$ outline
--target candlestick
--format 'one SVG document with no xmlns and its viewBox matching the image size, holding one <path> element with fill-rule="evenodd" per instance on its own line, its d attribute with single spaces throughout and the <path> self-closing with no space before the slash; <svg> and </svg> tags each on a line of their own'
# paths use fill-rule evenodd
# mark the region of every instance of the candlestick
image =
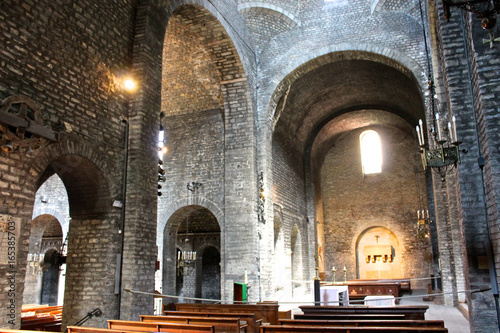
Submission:
<svg viewBox="0 0 500 333">
<path fill-rule="evenodd" d="M 334 265 L 332 268 L 333 286 L 334 285 L 336 284 L 336 270 Z"/>
<path fill-rule="evenodd" d="M 421 135 L 422 141 L 422 145 L 425 145 L 425 138 L 423 130 L 423 121 L 420 119 L 419 118 L 419 123 Z"/>
<path fill-rule="evenodd" d="M 419 221 L 420 219 L 420 210 L 417 210 L 417 215 Z"/>
<path fill-rule="evenodd" d="M 420 132 L 419 126 L 417 124 L 416 129 L 417 135 L 420 147 L 422 144 L 422 142 Z"/>
<path fill-rule="evenodd" d="M 458 142 L 457 132 L 456 125 L 456 120 L 455 116 L 452 117 L 453 131 L 454 137 L 453 142 Z"/>
<path fill-rule="evenodd" d="M 248 281 L 247 276 L 247 271 L 245 268 L 244 275 L 244 282 L 246 285 Z"/>
<path fill-rule="evenodd" d="M 454 140 L 453 135 L 451 122 L 448 122 L 448 127 L 450 142 L 454 142 Z"/>
<path fill-rule="evenodd" d="M 442 141 L 442 137 L 441 130 L 440 122 L 439 120 L 440 118 L 438 113 L 436 113 L 435 119 L 436 117 L 436 122 L 438 133 L 438 141 Z"/>
<path fill-rule="evenodd" d="M 344 266 L 343 270 L 344 274 L 344 284 L 347 284 L 346 275 L 347 270 L 345 266 Z"/>
</svg>

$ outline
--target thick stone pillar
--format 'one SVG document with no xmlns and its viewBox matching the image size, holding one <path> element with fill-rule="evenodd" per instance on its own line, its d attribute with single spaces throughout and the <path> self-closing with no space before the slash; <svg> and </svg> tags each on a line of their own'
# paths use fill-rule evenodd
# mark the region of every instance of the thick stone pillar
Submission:
<svg viewBox="0 0 500 333">
<path fill-rule="evenodd" d="M 465 15 L 458 9 L 452 7 L 452 17 L 448 23 L 443 17 L 441 1 L 435 4 L 437 9 L 435 19 L 439 42 L 437 51 L 440 55 L 444 86 L 448 108 L 449 116 L 454 115 L 457 119 L 458 140 L 462 142 L 461 148 L 469 150 L 467 154 L 462 154 L 457 177 L 450 177 L 449 198 L 456 208 L 451 211 L 450 218 L 454 219 L 452 241 L 465 238 L 465 246 L 462 253 L 464 259 L 462 263 L 456 262 L 456 270 L 463 270 L 465 279 L 457 282 L 468 290 L 487 289 L 490 285 L 488 267 L 484 264 L 489 241 L 487 215 L 491 226 L 499 224 L 496 212 L 498 198 L 493 200 L 486 211 L 485 199 L 481 171 L 478 165 L 478 160 L 482 155 L 488 162 L 490 154 L 489 137 L 485 119 L 488 112 L 493 116 L 491 131 L 497 138 L 498 128 L 498 110 L 496 102 L 499 99 L 490 83 L 491 77 L 489 67 L 492 61 L 498 60 L 492 54 L 488 57 L 484 55 L 488 48 L 481 45 L 483 36 L 485 39 L 488 35 L 478 27 L 480 23 L 474 15 Z M 495 306 L 491 292 L 466 293 L 470 319 L 471 332 L 489 332 L 498 330 Z M 486 181 L 486 189 L 489 182 L 495 189 L 494 177 Z M 480 68 L 484 69 L 483 76 L 479 74 Z M 476 28 L 469 26 L 469 19 Z M 492 193 L 490 197 L 494 198 L 496 194 Z M 496 161 L 490 165 L 496 165 Z"/>
<path fill-rule="evenodd" d="M 76 217 L 71 219 L 68 235 L 68 245 L 66 279 L 63 313 L 63 327 L 73 325 L 94 309 L 99 308 L 104 314 L 100 317 L 95 317 L 85 323 L 84 326 L 99 327 L 106 327 L 108 318 L 117 318 L 118 312 L 118 297 L 114 294 L 115 288 L 114 284 L 117 264 L 115 255 L 118 251 L 119 239 L 116 228 L 117 218 L 93 219 L 80 218 Z"/>
<path fill-rule="evenodd" d="M 225 249 L 225 281 L 222 299 L 232 299 L 234 282 L 243 282 L 245 269 L 248 273 L 248 283 L 251 287 L 248 294 L 249 301 L 259 301 L 261 297 L 260 292 L 260 263 L 258 249 L 259 238 L 257 228 L 258 221 L 257 216 L 257 191 L 258 193 L 255 145 L 255 131 L 250 99 L 246 88 L 247 86 L 246 79 L 239 79 L 230 81 L 221 82 L 224 97 L 225 131 L 225 187 L 224 191 L 225 203 L 225 231 L 223 232 Z M 273 223 L 269 217 L 268 223 Z"/>
</svg>

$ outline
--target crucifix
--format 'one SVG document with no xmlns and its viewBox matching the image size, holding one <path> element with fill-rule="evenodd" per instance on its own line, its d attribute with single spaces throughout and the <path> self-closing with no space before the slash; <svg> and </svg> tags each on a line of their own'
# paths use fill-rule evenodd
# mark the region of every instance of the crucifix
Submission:
<svg viewBox="0 0 500 333">
<path fill-rule="evenodd" d="M 377 235 L 373 236 L 376 238 L 377 245 L 378 243 L 378 241 L 381 236 Z"/>
<path fill-rule="evenodd" d="M 500 37 L 495 38 L 494 34 L 490 30 L 490 39 L 483 39 L 483 44 L 488 44 L 489 42 L 490 48 L 493 48 L 494 44 L 494 42 L 500 42 Z"/>
</svg>

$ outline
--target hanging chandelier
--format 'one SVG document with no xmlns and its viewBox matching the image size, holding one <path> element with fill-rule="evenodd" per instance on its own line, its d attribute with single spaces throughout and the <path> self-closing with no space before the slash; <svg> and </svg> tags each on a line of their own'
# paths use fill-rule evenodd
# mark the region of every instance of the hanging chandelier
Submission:
<svg viewBox="0 0 500 333">
<path fill-rule="evenodd" d="M 427 239 L 429 239 L 430 235 L 430 224 L 429 211 L 427 210 L 417 210 L 417 238 L 422 240 Z"/>
<path fill-rule="evenodd" d="M 191 271 L 195 268 L 196 260 L 196 251 L 178 251 L 177 254 L 176 269 L 177 267 L 177 275 L 189 275 Z M 185 246 L 189 245 L 189 215 L 186 218 L 186 232 L 184 242 Z"/>
<path fill-rule="evenodd" d="M 177 275 L 189 275 L 195 267 L 196 263 L 196 251 L 189 251 L 178 251 L 176 261 Z M 190 191 L 194 196 L 196 192 L 203 184 L 198 182 L 192 182 L 187 184 L 188 195 Z M 194 248 L 194 246 L 189 244 L 189 214 L 186 217 L 186 229 L 184 243 L 185 247 L 189 247 Z"/>
</svg>

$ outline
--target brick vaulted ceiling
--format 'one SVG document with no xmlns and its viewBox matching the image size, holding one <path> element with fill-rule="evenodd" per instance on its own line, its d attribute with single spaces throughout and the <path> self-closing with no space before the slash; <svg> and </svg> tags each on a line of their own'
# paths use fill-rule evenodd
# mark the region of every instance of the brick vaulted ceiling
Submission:
<svg viewBox="0 0 500 333">
<path fill-rule="evenodd" d="M 312 143 L 323 128 L 331 121 L 337 117 L 355 111 L 377 110 L 389 112 L 399 116 L 412 126 L 416 125 L 419 118 L 423 118 L 424 106 L 420 89 L 414 78 L 388 65 L 370 60 L 350 59 L 329 63 L 311 70 L 294 81 L 291 85 L 286 97 L 282 97 L 276 110 L 282 110 L 275 128 L 274 135 L 278 135 L 296 155 L 301 156 Z M 352 129 L 366 126 L 367 121 L 359 121 L 363 118 L 359 114 L 355 117 L 344 119 L 343 123 L 355 122 L 346 126 Z M 369 125 L 384 125 L 385 117 L 370 116 Z M 328 131 L 322 133 L 323 140 L 328 140 L 328 136 L 336 133 L 335 126 L 330 126 Z"/>
</svg>

